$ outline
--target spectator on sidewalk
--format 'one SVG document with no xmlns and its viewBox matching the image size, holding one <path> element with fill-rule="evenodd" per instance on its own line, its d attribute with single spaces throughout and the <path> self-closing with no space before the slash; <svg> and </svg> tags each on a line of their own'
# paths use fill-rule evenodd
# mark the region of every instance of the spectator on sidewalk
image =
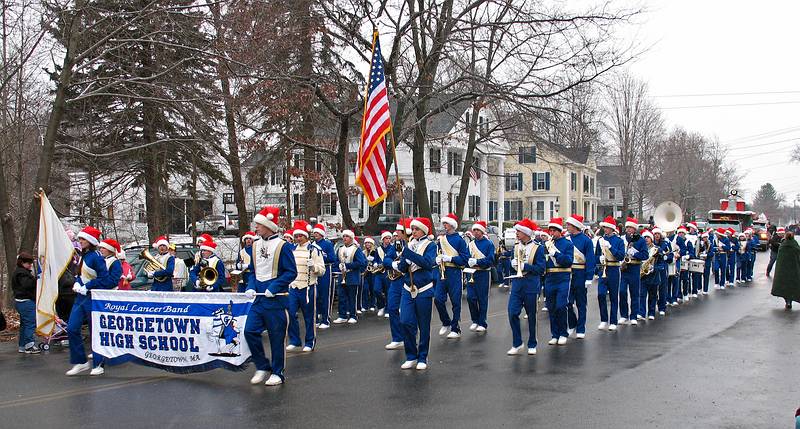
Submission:
<svg viewBox="0 0 800 429">
<path fill-rule="evenodd" d="M 117 289 L 120 290 L 131 290 L 130 282 L 134 279 L 134 274 L 131 265 L 127 262 L 126 258 L 126 254 L 124 250 L 123 250 L 117 254 L 117 259 L 120 261 L 122 269 L 122 275 L 119 282 Z"/>
<path fill-rule="evenodd" d="M 35 302 L 36 296 L 36 280 L 32 273 L 33 257 L 25 251 L 18 255 L 16 268 L 14 272 L 11 280 L 17 312 L 19 313 L 20 319 L 18 353 L 35 354 L 40 353 L 39 349 L 35 344 L 35 324 L 36 306 Z"/>
<path fill-rule="evenodd" d="M 785 239 L 778 250 L 775 275 L 773 281 L 771 295 L 785 299 L 785 309 L 791 310 L 792 306 L 792 301 L 800 302 L 800 246 L 791 232 L 786 232 Z"/>
<path fill-rule="evenodd" d="M 769 277 L 771 274 L 772 268 L 777 258 L 778 252 L 780 245 L 783 240 L 785 232 L 785 229 L 781 227 L 782 228 L 777 228 L 775 232 L 771 234 L 770 241 L 769 239 L 768 245 L 770 252 L 770 257 L 766 271 L 766 275 Z"/>
</svg>

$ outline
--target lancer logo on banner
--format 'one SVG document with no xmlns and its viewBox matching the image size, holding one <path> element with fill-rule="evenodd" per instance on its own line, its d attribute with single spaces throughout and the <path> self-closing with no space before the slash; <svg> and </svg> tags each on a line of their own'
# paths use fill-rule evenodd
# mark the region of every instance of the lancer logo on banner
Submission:
<svg viewBox="0 0 800 429">
<path fill-rule="evenodd" d="M 221 293 L 193 293 L 92 290 L 92 350 L 98 356 L 102 357 L 104 362 L 111 365 L 130 361 L 179 373 L 198 372 L 218 368 L 233 370 L 243 370 L 250 357 L 250 352 L 244 339 L 244 328 L 252 300 L 241 294 Z"/>
</svg>

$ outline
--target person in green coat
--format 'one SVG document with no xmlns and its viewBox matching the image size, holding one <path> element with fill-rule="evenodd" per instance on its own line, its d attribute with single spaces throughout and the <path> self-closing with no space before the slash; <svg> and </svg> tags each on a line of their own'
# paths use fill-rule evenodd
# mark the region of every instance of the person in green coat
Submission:
<svg viewBox="0 0 800 429">
<path fill-rule="evenodd" d="M 775 274 L 773 281 L 771 295 L 783 298 L 786 302 L 785 307 L 789 311 L 792 307 L 792 301 L 800 302 L 800 245 L 794 238 L 793 233 L 787 232 L 785 238 L 778 251 Z"/>
</svg>

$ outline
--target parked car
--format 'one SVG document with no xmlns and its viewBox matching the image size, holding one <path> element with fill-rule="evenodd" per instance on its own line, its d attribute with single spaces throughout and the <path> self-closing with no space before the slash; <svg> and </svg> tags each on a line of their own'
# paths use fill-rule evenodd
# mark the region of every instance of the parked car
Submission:
<svg viewBox="0 0 800 429">
<path fill-rule="evenodd" d="M 140 245 L 134 245 L 124 249 L 126 253 L 126 258 L 131 266 L 132 272 L 136 274 L 130 284 L 133 290 L 149 290 L 154 280 L 149 278 L 144 270 L 145 261 L 139 257 L 143 249 L 148 249 L 153 253 L 152 249 L 148 246 Z M 200 250 L 197 246 L 190 243 L 176 243 L 176 249 L 177 257 L 183 260 L 189 270 L 194 263 L 194 255 Z"/>
<path fill-rule="evenodd" d="M 382 214 L 378 216 L 377 225 L 377 230 L 380 231 L 386 230 L 389 231 L 394 231 L 398 222 L 402 216 L 398 214 Z"/>
<path fill-rule="evenodd" d="M 229 234 L 238 234 L 238 214 L 220 214 L 218 215 L 209 215 L 197 221 L 196 222 L 198 233 L 208 233 L 220 235 Z M 187 229 L 188 234 L 193 234 L 193 225 L 189 225 Z"/>
</svg>

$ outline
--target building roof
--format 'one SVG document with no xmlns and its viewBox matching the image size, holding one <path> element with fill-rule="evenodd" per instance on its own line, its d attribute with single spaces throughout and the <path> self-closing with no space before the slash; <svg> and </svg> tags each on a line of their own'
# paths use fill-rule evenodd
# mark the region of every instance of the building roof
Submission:
<svg viewBox="0 0 800 429">
<path fill-rule="evenodd" d="M 613 185 L 622 183 L 622 180 L 624 171 L 624 167 L 620 165 L 608 165 L 604 166 L 599 166 L 600 171 L 597 177 L 598 184 L 609 185 Z"/>
</svg>

